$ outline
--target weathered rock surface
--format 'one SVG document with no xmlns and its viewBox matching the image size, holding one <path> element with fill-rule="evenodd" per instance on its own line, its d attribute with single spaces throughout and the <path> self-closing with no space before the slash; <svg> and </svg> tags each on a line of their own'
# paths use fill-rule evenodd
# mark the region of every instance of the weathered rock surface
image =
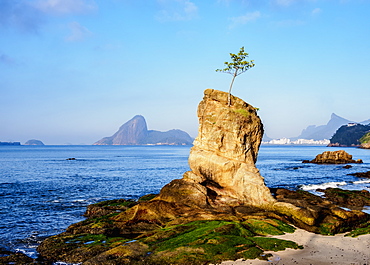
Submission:
<svg viewBox="0 0 370 265">
<path fill-rule="evenodd" d="M 153 145 L 157 144 L 170 145 L 191 145 L 193 140 L 187 133 L 181 130 L 171 130 L 164 132 L 157 131 L 153 130 L 148 130 L 146 122 L 144 117 L 140 115 L 137 115 L 121 126 L 117 132 L 113 135 L 109 137 L 106 137 L 93 144 L 96 145 L 149 145 L 147 144 Z"/>
<path fill-rule="evenodd" d="M 328 164 L 336 164 L 357 163 L 363 163 L 362 159 L 354 160 L 352 159 L 352 155 L 349 154 L 343 150 L 338 150 L 340 151 L 326 151 L 321 154 L 317 155 L 316 158 L 310 161 L 306 160 L 303 161 L 303 163 Z"/>
<path fill-rule="evenodd" d="M 176 201 L 189 200 L 189 197 L 185 198 L 169 195 L 172 190 L 177 190 L 181 185 L 181 188 L 188 187 L 196 192 L 192 194 L 194 203 L 202 207 L 206 205 L 215 206 L 224 205 L 233 206 L 245 204 L 254 205 L 270 204 L 275 202 L 269 190 L 265 185 L 263 179 L 255 165 L 259 148 L 263 134 L 263 126 L 255 108 L 237 97 L 231 97 L 232 103 L 228 107 L 228 93 L 211 89 L 207 89 L 204 93 L 204 97 L 198 107 L 199 130 L 198 135 L 190 152 L 189 163 L 191 171 L 184 174 L 184 178 L 168 184 L 175 187 L 171 188 L 165 186 L 158 199 Z"/>
<path fill-rule="evenodd" d="M 313 222 L 309 224 L 301 221 L 305 218 L 297 218 L 296 216 L 288 217 L 289 222 L 294 224 L 299 227 L 311 232 L 323 234 L 334 234 L 349 231 L 364 223 L 369 219 L 369 215 L 361 211 L 357 210 L 348 211 L 341 208 L 338 206 L 343 206 L 351 209 L 352 204 L 348 204 L 348 201 L 342 203 L 337 205 L 340 200 L 341 194 L 337 193 L 337 194 L 332 193 L 334 196 L 329 196 L 325 199 L 302 190 L 296 191 L 292 191 L 285 189 L 272 189 L 278 201 L 292 204 L 303 209 L 305 217 L 312 216 Z"/>
<path fill-rule="evenodd" d="M 45 264 L 40 261 L 37 261 L 33 259 L 22 253 L 18 252 L 16 253 L 2 249 L 0 247 L 0 264 L 43 264 Z"/>
</svg>

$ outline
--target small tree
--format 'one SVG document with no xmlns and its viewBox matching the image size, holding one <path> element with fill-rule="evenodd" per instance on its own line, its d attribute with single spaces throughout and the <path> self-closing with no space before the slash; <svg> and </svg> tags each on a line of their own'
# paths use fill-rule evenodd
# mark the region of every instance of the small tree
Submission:
<svg viewBox="0 0 370 265">
<path fill-rule="evenodd" d="M 251 68 L 255 66 L 254 62 L 253 60 L 249 61 L 244 60 L 248 57 L 248 53 L 244 52 L 244 47 L 241 47 L 239 53 L 237 54 L 230 53 L 231 58 L 233 62 L 225 62 L 226 68 L 222 69 L 216 69 L 216 72 L 220 72 L 227 73 L 231 74 L 233 76 L 230 85 L 228 99 L 228 104 L 230 107 L 231 103 L 231 92 L 235 77 L 245 72 Z"/>
</svg>

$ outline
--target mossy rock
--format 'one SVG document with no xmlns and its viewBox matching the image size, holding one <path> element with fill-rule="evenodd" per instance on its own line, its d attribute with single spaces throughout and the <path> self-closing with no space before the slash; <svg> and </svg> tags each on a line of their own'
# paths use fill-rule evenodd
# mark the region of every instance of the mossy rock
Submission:
<svg viewBox="0 0 370 265">
<path fill-rule="evenodd" d="M 294 228 L 284 224 L 280 221 L 272 219 L 237 221 L 225 221 L 221 220 L 201 221 L 194 221 L 186 224 L 166 226 L 135 238 L 134 240 L 122 237 L 112 237 L 102 234 L 97 235 L 85 233 L 72 235 L 66 233 L 49 238 L 40 245 L 39 249 L 43 257 L 53 261 L 60 260 L 71 263 L 98 264 L 198 264 L 216 263 L 226 260 L 265 258 L 267 257 L 262 255 L 265 250 L 282 250 L 286 248 L 298 248 L 299 246 L 295 243 L 288 241 L 271 238 L 260 238 L 259 234 L 283 234 L 282 230 L 287 231 L 294 231 Z"/>
<path fill-rule="evenodd" d="M 149 238 L 143 241 L 150 245 L 152 253 L 148 259 L 155 264 L 185 264 L 205 264 L 209 262 L 216 263 L 224 260 L 245 258 L 243 259 L 267 258 L 260 255 L 266 250 L 282 250 L 286 248 L 299 248 L 299 246 L 294 242 L 270 238 L 263 240 L 259 237 L 256 237 L 256 229 L 252 229 L 244 223 L 233 221 L 197 221 L 182 225 L 164 228 L 162 237 L 158 238 L 158 234 L 154 235 L 156 240 Z M 292 227 L 289 229 L 276 220 L 254 220 L 248 223 L 258 224 L 258 233 L 269 234 L 268 232 L 262 232 L 264 227 L 274 234 L 284 234 L 278 227 L 282 227 L 286 230 L 295 231 Z"/>
<path fill-rule="evenodd" d="M 108 215 L 114 213 L 118 213 L 123 212 L 132 207 L 138 204 L 137 203 L 137 202 L 133 200 L 117 199 L 112 200 L 104 201 L 89 205 L 84 215 L 85 217 L 90 218 L 94 218 L 103 216 Z"/>
<path fill-rule="evenodd" d="M 91 234 L 85 234 L 69 235 L 62 234 L 47 238 L 38 248 L 38 252 L 42 253 L 43 258 L 53 261 L 57 261 L 59 260 L 70 263 L 78 263 L 83 262 L 98 255 L 103 252 L 129 241 L 130 239 L 123 238 L 117 237 L 108 237 L 101 234 L 97 235 Z"/>
<path fill-rule="evenodd" d="M 146 195 L 145 195 L 139 198 L 138 201 L 139 202 L 149 201 L 153 199 L 159 195 L 157 194 L 148 194 Z"/>
<path fill-rule="evenodd" d="M 254 234 L 261 235 L 281 235 L 285 233 L 285 232 L 289 233 L 293 233 L 295 229 L 291 226 L 284 223 L 278 220 L 274 220 L 270 219 L 266 220 L 253 219 L 249 219 L 242 223 L 249 228 Z"/>
<path fill-rule="evenodd" d="M 345 236 L 356 237 L 361 235 L 370 234 L 370 221 L 367 221 L 369 222 L 363 224 L 362 227 L 357 228 L 346 234 Z"/>
<path fill-rule="evenodd" d="M 345 190 L 337 188 L 328 188 L 324 190 L 321 190 L 325 193 L 325 197 L 331 201 L 336 203 L 341 206 L 348 207 L 354 207 L 352 206 L 358 207 L 369 206 L 370 204 L 370 195 L 369 191 L 365 190 L 357 191 L 359 190 Z"/>
</svg>

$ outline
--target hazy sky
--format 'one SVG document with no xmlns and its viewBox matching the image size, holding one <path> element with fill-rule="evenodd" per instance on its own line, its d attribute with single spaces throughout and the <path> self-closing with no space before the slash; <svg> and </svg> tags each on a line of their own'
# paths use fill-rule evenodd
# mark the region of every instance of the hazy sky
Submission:
<svg viewBox="0 0 370 265">
<path fill-rule="evenodd" d="M 196 114 L 197 105 L 202 98 L 204 89 L 211 88 L 227 91 L 232 76 L 215 72 L 229 57 L 230 52 L 237 53 L 243 45 L 257 66 L 236 78 L 232 93 L 258 108 L 268 136 L 274 138 L 298 136 L 303 129 L 312 124 L 319 125 L 326 124 L 333 112 L 342 117 L 359 122 L 370 118 L 369 90 L 370 82 L 370 0 L 144 0 L 0 0 L 0 141 L 25 141 L 36 138 L 47 144 L 91 144 L 103 137 L 112 135 L 122 124 L 139 113 L 146 118 L 149 129 L 158 130 L 181 129 L 196 137 L 198 124 Z"/>
</svg>

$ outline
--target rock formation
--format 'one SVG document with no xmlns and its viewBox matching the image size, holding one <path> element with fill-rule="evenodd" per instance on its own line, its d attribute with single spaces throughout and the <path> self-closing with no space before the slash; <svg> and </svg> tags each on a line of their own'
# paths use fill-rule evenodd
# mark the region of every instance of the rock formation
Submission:
<svg viewBox="0 0 370 265">
<path fill-rule="evenodd" d="M 140 115 L 137 115 L 121 126 L 117 132 L 113 135 L 109 137 L 106 137 L 93 144 L 96 145 L 149 145 L 159 144 L 170 145 L 191 145 L 193 140 L 186 132 L 179 130 L 171 130 L 166 132 L 162 132 L 153 130 L 148 130 L 146 122 L 144 117 Z"/>
<path fill-rule="evenodd" d="M 189 161 L 191 172 L 187 172 L 184 177 L 184 181 L 189 181 L 205 191 L 209 195 L 208 202 L 217 205 L 238 205 L 242 204 L 259 205 L 275 202 L 274 201 L 269 190 L 264 184 L 264 180 L 255 165 L 259 148 L 263 134 L 263 126 L 260 119 L 257 115 L 255 108 L 236 97 L 232 97 L 232 103 L 230 107 L 228 105 L 228 93 L 210 89 L 205 91 L 203 100 L 199 103 L 198 112 L 199 126 L 198 135 L 190 152 Z"/>
<path fill-rule="evenodd" d="M 303 163 L 328 164 L 336 164 L 357 163 L 363 163 L 362 159 L 354 160 L 352 159 L 352 155 L 349 154 L 343 150 L 338 150 L 340 151 L 326 151 L 321 154 L 317 155 L 312 161 L 304 160 Z"/>
</svg>

